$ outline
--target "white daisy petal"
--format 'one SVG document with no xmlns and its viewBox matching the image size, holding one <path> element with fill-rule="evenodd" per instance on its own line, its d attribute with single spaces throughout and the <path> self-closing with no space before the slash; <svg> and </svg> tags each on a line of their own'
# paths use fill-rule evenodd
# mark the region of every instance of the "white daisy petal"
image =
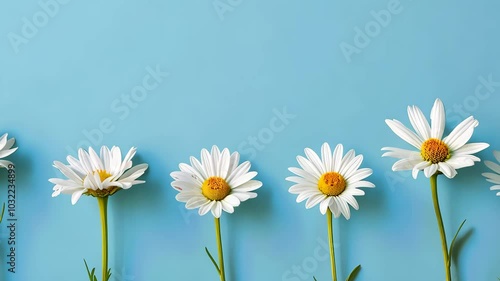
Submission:
<svg viewBox="0 0 500 281">
<path fill-rule="evenodd" d="M 322 174 L 326 172 L 323 163 L 316 153 L 311 149 L 306 147 L 304 151 L 307 157 L 310 161 L 310 162 L 316 169 L 318 171 Z"/>
<path fill-rule="evenodd" d="M 307 199 L 312 196 L 317 195 L 321 195 L 322 193 L 320 191 L 316 190 L 309 190 L 304 192 L 303 192 L 298 195 L 296 199 L 296 202 L 299 203 Z"/>
<path fill-rule="evenodd" d="M 491 173 L 483 173 L 482 175 L 487 178 L 491 180 L 491 182 L 495 183 L 499 183 L 500 185 L 500 176 L 499 174 Z"/>
<path fill-rule="evenodd" d="M 198 170 L 193 167 L 189 166 L 189 165 L 184 163 L 180 163 L 179 165 L 179 169 L 183 172 L 190 175 L 191 178 L 201 185 L 202 185 L 204 180 L 205 180 Z"/>
<path fill-rule="evenodd" d="M 317 187 L 309 185 L 310 184 L 296 184 L 292 186 L 291 186 L 288 191 L 293 194 L 299 194 L 305 191 L 312 190 L 312 189 L 316 189 Z"/>
<path fill-rule="evenodd" d="M 420 170 L 422 170 L 431 165 L 430 163 L 425 161 L 421 161 L 421 162 L 415 165 L 412 171 L 412 175 L 414 179 L 416 179 Z"/>
<path fill-rule="evenodd" d="M 222 210 L 228 213 L 233 213 L 234 211 L 234 207 L 230 204 L 225 201 L 226 200 L 221 200 L 223 201 L 220 201 L 222 205 Z"/>
<path fill-rule="evenodd" d="M 214 201 L 214 204 L 213 204 L 211 209 L 212 213 L 215 218 L 220 218 L 220 217 L 222 213 L 222 203 L 219 201 Z"/>
<path fill-rule="evenodd" d="M 192 168 L 198 172 L 202 177 L 202 179 L 203 181 L 209 178 L 209 177 L 206 171 L 201 163 L 194 157 L 190 157 L 190 162 L 192 166 Z"/>
<path fill-rule="evenodd" d="M 329 144 L 325 142 L 322 146 L 321 149 L 321 155 L 323 166 L 325 170 L 324 172 L 333 170 L 333 162 L 332 153 Z M 324 210 L 326 211 L 327 205 Z"/>
<path fill-rule="evenodd" d="M 320 171 L 307 159 L 301 156 L 297 156 L 297 160 L 302 169 L 311 174 L 319 178 L 321 175 Z"/>
<path fill-rule="evenodd" d="M 342 199 L 350 205 L 355 209 L 358 210 L 359 208 L 359 206 L 357 200 L 352 196 L 343 194 L 339 196 L 343 198 Z"/>
<path fill-rule="evenodd" d="M 347 163 L 344 164 L 341 168 L 339 172 L 339 173 L 343 175 L 347 178 L 351 176 L 360 166 L 363 160 L 363 156 L 361 155 L 359 155 Z"/>
<path fill-rule="evenodd" d="M 199 215 L 203 216 L 204 215 L 209 212 L 212 208 L 216 201 L 208 201 L 208 202 L 201 206 L 200 205 L 199 211 Z"/>
<path fill-rule="evenodd" d="M 438 168 L 445 176 L 449 178 L 453 178 L 457 173 L 455 169 L 445 162 L 442 162 L 438 163 L 439 168 Z"/>
<path fill-rule="evenodd" d="M 326 198 L 326 195 L 322 194 L 316 194 L 308 198 L 307 202 L 306 200 L 306 206 L 305 204 L 306 209 L 309 209 L 313 207 L 319 203 Z"/>
<path fill-rule="evenodd" d="M 390 127 L 392 131 L 402 139 L 404 140 L 413 146 L 418 149 L 420 149 L 422 142 L 423 144 L 423 139 L 411 131 L 407 128 L 400 122 L 396 120 L 390 120 L 386 119 L 386 124 Z"/>
<path fill-rule="evenodd" d="M 328 208 L 331 203 L 332 198 L 330 196 L 328 197 L 322 201 L 320 203 L 320 210 L 321 214 L 325 214 Z"/>
<path fill-rule="evenodd" d="M 227 196 L 226 197 L 225 199 L 224 197 L 224 201 L 230 204 L 234 207 L 236 207 L 240 205 L 240 199 L 236 196 L 233 194 L 231 194 Z M 244 192 L 243 192 L 239 194 L 244 194 Z"/>
<path fill-rule="evenodd" d="M 423 159 L 401 159 L 394 163 L 391 170 L 396 171 L 413 170 L 413 167 L 417 164 L 423 161 L 421 160 Z"/>
<path fill-rule="evenodd" d="M 407 112 L 408 110 L 408 115 L 411 123 L 413 127 L 418 134 L 422 139 L 429 139 L 431 135 L 431 129 L 425 117 L 419 108 L 415 106 L 409 106 Z"/>
<path fill-rule="evenodd" d="M 402 159 L 404 158 L 417 159 L 421 159 L 420 153 L 418 152 L 413 151 L 409 150 L 396 148 L 390 147 L 385 147 L 380 150 L 387 151 L 381 156 L 384 157 L 390 157 Z"/>
<path fill-rule="evenodd" d="M 453 152 L 454 157 L 455 156 L 462 155 L 468 155 L 476 153 L 481 151 L 489 147 L 489 144 L 485 143 L 469 143 L 462 146 L 458 149 Z"/>
<path fill-rule="evenodd" d="M 436 99 L 436 100 L 433 107 L 431 111 L 431 123 L 432 121 L 431 128 L 431 138 L 440 139 L 442 139 L 445 127 L 445 111 L 444 106 L 440 99 Z"/>
<path fill-rule="evenodd" d="M 85 191 L 85 189 L 80 189 L 82 190 L 74 191 L 76 192 L 72 193 L 71 200 L 72 205 L 75 205 L 77 203 L 81 196 Z"/>
<path fill-rule="evenodd" d="M 449 146 L 452 151 L 456 150 L 462 147 L 472 136 L 475 127 L 478 125 L 478 121 L 471 116 L 470 117 L 461 122 L 448 136 L 442 140 Z"/>
<path fill-rule="evenodd" d="M 234 152 L 231 154 L 230 161 L 230 162 L 228 170 L 228 175 L 232 173 L 238 166 L 240 160 L 240 156 L 238 152 Z"/>
<path fill-rule="evenodd" d="M 314 176 L 303 170 L 298 168 L 292 167 L 291 166 L 288 170 L 293 173 L 300 177 L 304 178 L 303 179 L 312 183 L 317 183 L 317 182 L 319 178 L 315 178 Z"/>
<path fill-rule="evenodd" d="M 189 209 L 194 209 L 198 208 L 207 202 L 208 202 L 208 199 L 203 196 L 191 196 L 186 202 L 186 208 Z M 180 195 L 182 194 L 177 194 Z"/>
<path fill-rule="evenodd" d="M 376 186 L 372 183 L 367 181 L 357 181 L 359 182 L 348 183 L 347 189 L 353 189 L 361 187 L 373 188 Z"/>
<path fill-rule="evenodd" d="M 355 170 L 357 171 L 353 172 L 351 176 L 346 176 L 347 183 L 348 182 L 357 182 L 362 180 L 371 175 L 373 172 L 371 169 L 367 168 L 362 168 L 364 169 Z"/>
<path fill-rule="evenodd" d="M 500 161 L 500 151 L 493 151 L 494 156 L 499 163 Z"/>
<path fill-rule="evenodd" d="M 342 163 L 343 151 L 343 145 L 341 144 L 339 144 L 335 147 L 332 160 L 332 167 L 331 171 L 336 171 L 337 173 L 340 169 Z"/>
<path fill-rule="evenodd" d="M 256 176 L 257 176 L 257 172 L 249 172 L 237 178 L 233 178 L 228 184 L 233 188 L 236 188 L 248 182 Z"/>
<path fill-rule="evenodd" d="M 250 180 L 250 181 L 235 187 L 232 189 L 240 192 L 244 192 L 253 191 L 261 187 L 262 186 L 262 182 L 255 180 Z"/>
<path fill-rule="evenodd" d="M 220 157 L 219 168 L 219 176 L 224 179 L 226 179 L 229 172 L 230 162 L 231 161 L 230 156 L 229 150 L 226 147 L 222 152 Z"/>
<path fill-rule="evenodd" d="M 433 175 L 438 171 L 438 167 L 440 167 L 436 164 L 431 164 L 431 165 L 425 168 L 424 169 L 424 175 L 428 178 L 429 178 Z"/>
<path fill-rule="evenodd" d="M 250 170 L 251 166 L 250 162 L 248 160 L 240 165 L 227 177 L 226 181 L 229 182 L 233 181 L 233 180 L 242 176 L 248 172 Z"/>
<path fill-rule="evenodd" d="M 500 174 L 500 165 L 496 163 L 489 161 L 485 161 L 485 165 L 496 173 Z"/>
<path fill-rule="evenodd" d="M 213 161 L 211 156 L 207 149 L 203 149 L 201 152 L 201 162 L 204 169 L 208 175 L 211 175 L 216 176 L 215 169 L 214 169 L 212 161 Z"/>
</svg>

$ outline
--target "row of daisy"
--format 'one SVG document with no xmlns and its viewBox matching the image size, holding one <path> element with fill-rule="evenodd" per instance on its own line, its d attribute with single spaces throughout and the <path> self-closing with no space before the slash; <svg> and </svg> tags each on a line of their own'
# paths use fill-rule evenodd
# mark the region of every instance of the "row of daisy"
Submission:
<svg viewBox="0 0 500 281">
<path fill-rule="evenodd" d="M 408 106 L 408 116 L 415 133 L 397 120 L 386 120 L 387 124 L 397 135 L 417 149 L 417 151 L 388 147 L 381 148 L 386 152 L 382 155 L 400 159 L 392 167 L 393 171 L 410 170 L 415 179 L 421 170 L 430 179 L 438 222 L 441 232 L 447 280 L 451 280 L 450 266 L 452 243 L 449 252 L 437 198 L 437 175 L 442 174 L 451 179 L 457 174 L 457 169 L 474 165 L 480 159 L 472 155 L 490 146 L 485 143 L 468 143 L 478 122 L 472 116 L 466 119 L 453 129 L 449 135 L 443 138 L 445 127 L 445 112 L 443 103 L 437 98 L 431 112 L 431 125 L 427 120 L 419 108 L 415 106 Z M 250 171 L 251 165 L 248 160 L 240 164 L 240 156 L 238 152 L 231 153 L 227 148 L 221 150 L 214 145 L 211 150 L 203 149 L 199 159 L 190 156 L 189 164 L 181 163 L 178 171 L 172 172 L 171 176 L 174 180 L 171 185 L 179 192 L 176 196 L 177 201 L 186 203 L 186 209 L 198 209 L 199 215 L 205 215 L 210 211 L 215 219 L 220 261 L 216 263 L 209 251 L 207 252 L 214 263 L 222 280 L 225 280 L 219 219 L 223 211 L 230 213 L 242 202 L 257 196 L 256 190 L 263 185 L 260 181 L 254 179 L 258 172 Z M 361 187 L 371 188 L 376 186 L 365 179 L 374 172 L 368 168 L 360 168 L 364 157 L 350 150 L 345 153 L 342 145 L 338 144 L 332 152 L 328 143 L 323 143 L 320 155 L 309 148 L 304 149 L 305 157 L 298 155 L 297 160 L 300 168 L 292 167 L 288 169 L 295 175 L 286 179 L 295 184 L 289 188 L 289 192 L 297 195 L 297 202 L 306 201 L 306 208 L 311 208 L 319 204 L 320 213 L 327 214 L 331 252 L 332 268 L 332 279 L 336 280 L 331 223 L 331 216 L 339 217 L 341 213 L 348 220 L 350 216 L 350 206 L 357 210 L 359 206 L 354 196 L 365 195 Z M 120 148 L 102 146 L 99 155 L 91 147 L 87 151 L 79 149 L 78 158 L 67 156 L 67 165 L 56 160 L 54 164 L 68 179 L 50 178 L 50 182 L 55 184 L 52 196 L 57 196 L 62 193 L 71 195 L 72 204 L 76 203 L 82 195 L 90 195 L 99 199 L 101 214 L 106 215 L 107 198 L 116 192 L 144 182 L 138 179 L 148 168 L 147 164 L 132 165 L 132 159 L 136 152 L 136 147 L 131 148 L 123 159 Z M 500 165 L 486 160 L 486 165 L 496 173 L 483 173 L 487 180 L 496 184 L 490 189 L 495 190 L 500 189 Z M 6 157 L 14 152 L 17 148 L 12 148 L 14 141 L 5 135 L 0 138 L 0 158 Z M 103 261 L 103 281 L 108 280 L 111 273 L 107 266 L 107 242 L 106 247 L 106 265 Z M 0 160 L 0 166 L 6 167 L 11 162 Z M 500 152 L 494 152 L 495 156 L 500 163 Z"/>
</svg>

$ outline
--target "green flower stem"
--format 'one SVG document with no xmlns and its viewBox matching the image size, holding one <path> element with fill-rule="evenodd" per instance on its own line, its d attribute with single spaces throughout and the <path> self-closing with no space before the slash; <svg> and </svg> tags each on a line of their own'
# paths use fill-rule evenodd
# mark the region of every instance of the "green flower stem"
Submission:
<svg viewBox="0 0 500 281">
<path fill-rule="evenodd" d="M 221 281 L 225 281 L 226 280 L 225 278 L 224 261 L 223 254 L 222 243 L 220 227 L 220 218 L 215 218 L 215 222 L 216 232 L 217 242 L 219 257 L 219 263 L 220 273 L 219 271 Z"/>
<path fill-rule="evenodd" d="M 440 209 L 438 196 L 437 189 L 437 178 L 438 174 L 437 173 L 430 177 L 430 182 L 433 200 L 434 208 L 437 220 L 441 238 L 442 249 L 444 261 L 445 270 L 446 274 L 446 281 L 451 281 L 451 273 L 450 266 L 451 268 L 451 263 L 449 259 L 448 252 L 445 230 Z"/>
<path fill-rule="evenodd" d="M 107 281 L 108 275 L 108 242 L 107 219 L 107 206 L 108 198 L 107 196 L 105 197 L 97 197 L 99 207 L 100 211 L 100 215 L 102 228 L 102 281 Z"/>
<path fill-rule="evenodd" d="M 333 236 L 332 217 L 332 213 L 330 209 L 328 207 L 327 212 L 327 217 L 328 231 L 329 243 L 330 251 L 331 265 L 332 279 L 333 281 L 337 281 L 336 268 L 335 260 L 334 243 Z"/>
</svg>

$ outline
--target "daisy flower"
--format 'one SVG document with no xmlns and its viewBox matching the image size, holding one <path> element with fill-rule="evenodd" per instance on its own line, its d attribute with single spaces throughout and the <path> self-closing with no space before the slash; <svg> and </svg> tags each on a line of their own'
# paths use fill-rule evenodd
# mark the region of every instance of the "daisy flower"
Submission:
<svg viewBox="0 0 500 281">
<path fill-rule="evenodd" d="M 0 137 L 0 159 L 4 158 L 10 155 L 15 152 L 18 148 L 12 148 L 15 142 L 15 138 L 8 139 L 8 134 L 6 133 Z M 0 160 L 0 167 L 6 168 L 10 165 L 12 165 L 12 162 L 5 160 Z"/>
<path fill-rule="evenodd" d="M 54 184 L 52 198 L 62 193 L 72 195 L 71 199 L 72 205 L 76 204 L 82 194 L 98 197 L 106 197 L 115 193 L 121 189 L 127 189 L 136 184 L 140 184 L 146 182 L 141 180 L 137 180 L 145 171 L 149 166 L 146 164 L 140 164 L 132 167 L 132 159 L 136 152 L 136 148 L 132 147 L 128 152 L 122 162 L 122 155 L 119 147 L 113 146 L 110 150 L 107 146 L 102 146 L 100 152 L 100 157 L 90 146 L 88 152 L 82 149 L 78 151 L 78 159 L 71 156 L 67 156 L 68 166 L 58 161 L 54 161 L 54 166 L 62 172 L 68 179 L 51 178 L 49 181 Z"/>
<path fill-rule="evenodd" d="M 493 171 L 493 173 L 483 173 L 482 175 L 487 178 L 487 182 L 488 181 L 495 184 L 496 185 L 491 186 L 490 190 L 500 190 L 500 165 L 496 163 L 489 161 L 485 161 L 485 165 Z M 493 151 L 494 155 L 497 161 L 500 162 L 500 151 Z M 496 196 L 500 196 L 500 192 L 497 192 Z"/>
<path fill-rule="evenodd" d="M 374 188 L 375 184 L 363 180 L 372 174 L 372 170 L 368 168 L 359 168 L 363 160 L 363 155 L 356 156 L 354 149 L 349 151 L 343 156 L 343 148 L 342 144 L 338 144 L 332 154 L 330 147 L 328 143 L 323 143 L 321 150 L 321 159 L 311 148 L 305 148 L 304 152 L 307 158 L 301 156 L 297 156 L 297 160 L 302 169 L 293 167 L 288 170 L 298 176 L 287 177 L 286 180 L 297 183 L 288 189 L 291 194 L 298 194 L 296 201 L 299 203 L 307 199 L 306 204 L 307 209 L 311 208 L 320 203 L 320 212 L 324 215 L 329 208 L 337 219 L 342 213 L 346 219 L 350 219 L 350 210 L 349 205 L 358 210 L 359 206 L 354 196 L 361 196 L 365 194 L 364 191 L 357 188 L 364 187 Z"/>
<path fill-rule="evenodd" d="M 223 211 L 230 213 L 234 213 L 234 207 L 241 205 L 239 203 L 258 196 L 254 191 L 262 186 L 261 182 L 256 180 L 252 180 L 258 173 L 253 171 L 249 172 L 251 165 L 249 161 L 239 164 L 240 156 L 238 152 L 231 153 L 226 147 L 221 152 L 217 146 L 213 146 L 211 152 L 206 149 L 202 149 L 201 154 L 201 162 L 194 157 L 190 157 L 190 165 L 182 163 L 179 166 L 180 171 L 171 172 L 171 176 L 174 180 L 171 184 L 173 188 L 180 192 L 176 195 L 176 199 L 180 202 L 186 202 L 186 209 L 194 209 L 199 208 L 199 215 L 206 215 L 210 210 L 215 218 L 219 218 Z"/>
<path fill-rule="evenodd" d="M 417 149 L 417 151 L 390 147 L 385 147 L 381 149 L 386 152 L 382 155 L 401 159 L 392 166 L 393 171 L 412 170 L 412 176 L 416 179 L 419 171 L 423 170 L 425 176 L 429 178 L 433 175 L 439 172 L 452 179 L 457 173 L 456 169 L 472 166 L 477 162 L 481 160 L 473 154 L 483 150 L 490 145 L 486 143 L 467 143 L 473 135 L 474 128 L 478 126 L 479 122 L 471 116 L 463 121 L 456 127 L 452 131 L 449 135 L 443 138 L 445 126 L 445 111 L 444 106 L 440 99 L 436 99 L 430 115 L 431 123 L 430 125 L 420 109 L 415 106 L 409 106 L 407 111 L 411 124 L 415 131 L 413 132 L 396 119 L 391 120 L 387 119 L 386 123 L 394 133 Z"/>
</svg>

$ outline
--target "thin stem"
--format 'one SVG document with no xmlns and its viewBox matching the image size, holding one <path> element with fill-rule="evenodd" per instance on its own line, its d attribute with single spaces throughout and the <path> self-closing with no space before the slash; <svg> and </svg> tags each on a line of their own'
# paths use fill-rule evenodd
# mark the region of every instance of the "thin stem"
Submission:
<svg viewBox="0 0 500 281">
<path fill-rule="evenodd" d="M 335 260 L 334 243 L 333 236 L 332 217 L 332 213 L 330 209 L 328 207 L 327 211 L 327 215 L 328 233 L 329 241 L 330 253 L 331 265 L 332 279 L 333 281 L 337 281 L 336 268 Z"/>
<path fill-rule="evenodd" d="M 215 218 L 216 235 L 217 239 L 218 252 L 219 256 L 220 279 L 221 281 L 225 281 L 225 277 L 224 262 L 222 244 L 221 234 L 220 227 L 220 218 Z"/>
<path fill-rule="evenodd" d="M 445 269 L 446 275 L 446 281 L 451 281 L 451 270 L 450 272 L 451 263 L 448 256 L 448 251 L 445 230 L 440 209 L 438 196 L 437 189 L 437 178 L 438 174 L 435 174 L 430 178 L 430 182 L 433 200 L 434 208 L 437 220 L 441 238 L 442 249 Z"/>
<path fill-rule="evenodd" d="M 102 228 L 102 280 L 105 281 L 109 281 L 107 280 L 108 274 L 108 243 L 107 220 L 107 206 L 108 198 L 107 196 L 105 197 L 97 197 L 100 211 L 101 224 Z"/>
</svg>

